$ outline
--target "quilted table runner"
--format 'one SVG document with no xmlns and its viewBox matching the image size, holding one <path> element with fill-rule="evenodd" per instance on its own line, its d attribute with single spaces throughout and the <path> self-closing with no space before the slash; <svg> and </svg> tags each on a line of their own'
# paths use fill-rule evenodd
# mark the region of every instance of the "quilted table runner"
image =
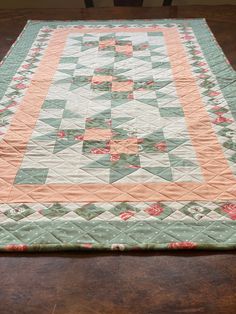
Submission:
<svg viewBox="0 0 236 314">
<path fill-rule="evenodd" d="M 140 20 L 48 22 L 30 21 L 2 63 L 0 71 L 0 251 L 18 251 L 97 249 L 125 250 L 134 249 L 230 249 L 236 246 L 236 73 L 229 64 L 204 20 Z"/>
</svg>

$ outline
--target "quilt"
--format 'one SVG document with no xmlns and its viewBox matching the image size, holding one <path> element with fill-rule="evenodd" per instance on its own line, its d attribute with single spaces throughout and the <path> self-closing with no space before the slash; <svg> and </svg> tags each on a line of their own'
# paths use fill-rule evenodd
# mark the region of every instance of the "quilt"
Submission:
<svg viewBox="0 0 236 314">
<path fill-rule="evenodd" d="M 236 73 L 224 55 L 204 19 L 165 20 L 52 21 L 29 21 L 22 33 L 1 63 L 0 72 L 0 251 L 32 251 L 98 249 L 109 250 L 160 249 L 233 249 L 236 245 Z"/>
</svg>

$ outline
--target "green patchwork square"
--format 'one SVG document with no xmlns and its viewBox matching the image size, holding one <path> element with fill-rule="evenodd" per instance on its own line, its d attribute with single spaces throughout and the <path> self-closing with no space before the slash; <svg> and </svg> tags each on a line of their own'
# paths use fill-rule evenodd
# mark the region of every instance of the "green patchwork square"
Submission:
<svg viewBox="0 0 236 314">
<path fill-rule="evenodd" d="M 2 127 L 8 125 L 8 122 L 5 120 L 0 118 L 0 127 Z"/>
<path fill-rule="evenodd" d="M 99 50 L 104 51 L 115 51 L 115 46 L 110 45 L 108 46 L 99 46 Z"/>
<path fill-rule="evenodd" d="M 169 138 L 167 139 L 166 140 L 167 148 L 168 152 L 169 152 L 180 146 L 182 146 L 182 147 L 186 145 L 187 146 L 191 147 L 191 142 L 190 144 L 188 139 L 180 138 Z"/>
<path fill-rule="evenodd" d="M 165 138 L 162 129 L 160 129 L 144 137 L 142 142 L 140 143 L 139 147 L 139 151 L 141 152 L 152 153 L 159 152 L 159 150 L 156 146 L 160 143 L 165 143 Z"/>
<path fill-rule="evenodd" d="M 170 69 L 170 63 L 166 62 L 153 62 L 152 65 L 153 70 L 154 68 L 158 68 L 159 70 L 159 68 L 164 69 Z"/>
<path fill-rule="evenodd" d="M 70 87 L 70 91 L 79 88 L 77 87 L 82 87 L 86 85 L 91 82 L 92 78 L 92 76 L 74 76 L 72 79 L 72 83 Z"/>
<path fill-rule="evenodd" d="M 176 107 L 167 107 L 163 108 L 159 108 L 161 117 L 182 117 L 184 116 L 184 112 L 183 112 L 182 108 Z"/>
<path fill-rule="evenodd" d="M 234 163 L 236 163 L 236 153 L 235 153 L 228 159 Z"/>
<path fill-rule="evenodd" d="M 109 183 L 113 183 L 123 178 L 128 175 L 137 171 L 140 167 L 140 160 L 139 155 L 131 154 L 122 154 L 124 153 L 120 154 L 119 159 L 117 160 L 112 161 L 111 167 L 110 170 L 110 174 Z"/>
<path fill-rule="evenodd" d="M 54 128 L 59 128 L 61 123 L 61 118 L 48 118 L 42 119 L 42 118 L 39 120 L 50 126 Z"/>
<path fill-rule="evenodd" d="M 117 140 L 128 139 L 130 136 L 130 132 L 128 132 L 128 131 L 121 128 L 113 128 L 112 131 L 113 136 L 113 140 Z M 114 121 L 119 119 L 113 119 L 112 122 L 113 127 L 116 123 L 116 121 Z M 135 137 L 135 131 L 133 134 L 133 137 Z"/>
<path fill-rule="evenodd" d="M 66 141 L 76 141 L 80 139 L 77 137 L 83 136 L 84 132 L 84 130 L 82 129 L 64 129 L 66 130 L 60 129 L 57 133 L 57 138 L 62 140 L 62 139 Z"/>
<path fill-rule="evenodd" d="M 110 153 L 109 145 L 109 141 L 105 141 L 87 140 L 86 142 L 86 139 L 83 143 L 83 147 L 82 150 L 84 153 L 88 153 L 101 154 Z"/>
<path fill-rule="evenodd" d="M 104 212 L 104 210 L 94 204 L 90 204 L 86 205 L 76 209 L 74 212 L 80 216 L 86 219 L 86 220 L 90 220 L 98 216 Z"/>
<path fill-rule="evenodd" d="M 83 139 L 83 134 L 84 130 L 82 129 L 67 129 L 65 130 L 58 130 L 55 144 L 53 152 L 54 154 L 59 152 L 82 141 Z"/>
<path fill-rule="evenodd" d="M 155 32 L 147 32 L 147 35 L 150 36 L 154 36 L 157 37 L 155 36 L 162 37 L 163 37 L 163 32 L 159 32 L 157 31 Z"/>
<path fill-rule="evenodd" d="M 149 172 L 155 176 L 159 177 L 167 181 L 173 181 L 173 179 L 172 172 L 170 167 L 143 167 L 143 169 Z"/>
<path fill-rule="evenodd" d="M 48 100 L 45 100 L 42 107 L 44 109 L 63 109 L 65 108 L 66 100 L 56 99 L 52 99 Z"/>
<path fill-rule="evenodd" d="M 110 67 L 105 67 L 101 68 L 97 68 L 94 70 L 94 74 L 97 76 L 105 76 L 103 75 L 109 76 L 113 74 L 113 67 L 109 68 Z"/>
<path fill-rule="evenodd" d="M 60 60 L 60 64 L 63 63 L 67 63 L 76 64 L 77 63 L 79 58 L 77 57 L 62 57 Z"/>
<path fill-rule="evenodd" d="M 143 42 L 138 44 L 133 45 L 133 50 L 136 51 L 142 51 L 147 49 L 148 47 L 149 49 L 149 43 L 147 42 Z"/>
<path fill-rule="evenodd" d="M 122 46 L 126 46 L 127 45 L 132 46 L 132 42 L 130 40 L 126 40 L 122 39 L 122 40 L 117 39 L 116 41 L 116 45 Z"/>
<path fill-rule="evenodd" d="M 224 147 L 228 149 L 230 149 L 234 151 L 236 151 L 236 142 L 234 141 L 231 140 L 233 139 L 230 139 L 224 143 L 223 144 Z"/>
<path fill-rule="evenodd" d="M 210 211 L 211 210 L 202 206 L 199 206 L 199 204 L 195 202 L 190 202 L 181 208 L 181 212 L 182 212 L 188 216 L 194 218 L 194 219 L 199 220 L 207 215 Z"/>
<path fill-rule="evenodd" d="M 131 92 L 111 92 L 111 98 L 114 99 L 133 99 L 133 93 Z"/>
<path fill-rule="evenodd" d="M 34 210 L 26 205 L 24 203 L 23 205 L 15 206 L 10 207 L 12 208 L 4 212 L 4 215 L 16 221 L 20 220 L 34 213 Z"/>
<path fill-rule="evenodd" d="M 93 161 L 92 162 L 87 164 L 85 168 L 96 168 L 94 169 L 102 168 L 106 168 L 110 169 L 110 168 L 112 161 L 110 160 L 110 156 L 109 154 L 105 154 L 103 155 L 99 155 L 98 159 Z"/>
<path fill-rule="evenodd" d="M 7 116 L 12 114 L 12 111 L 8 109 L 5 110 L 1 112 L 0 113 L 0 119 L 7 117 Z"/>
<path fill-rule="evenodd" d="M 129 154 L 121 153 L 120 155 L 120 159 L 116 161 L 113 162 L 113 167 L 125 168 L 130 166 L 140 166 L 140 160 L 139 155 L 135 154 Z"/>
<path fill-rule="evenodd" d="M 15 178 L 14 184 L 44 184 L 46 180 L 49 168 L 21 168 L 18 172 Z"/>
<path fill-rule="evenodd" d="M 84 41 L 81 47 L 81 51 L 83 51 L 87 50 L 91 48 L 97 47 L 98 45 L 98 41 Z"/>
<path fill-rule="evenodd" d="M 102 91 L 109 91 L 111 88 L 111 82 L 101 82 L 97 83 L 93 82 L 92 81 L 91 88 L 94 89 Z"/>
<path fill-rule="evenodd" d="M 51 206 L 51 207 L 41 210 L 40 214 L 41 213 L 44 216 L 48 218 L 55 218 L 64 216 L 65 214 L 69 212 L 69 211 L 66 207 L 61 205 L 61 204 L 56 203 Z"/>
<path fill-rule="evenodd" d="M 125 202 L 124 202 L 122 203 L 121 203 L 115 206 L 112 209 L 108 210 L 116 216 L 119 216 L 121 213 L 129 211 L 134 212 L 138 212 L 141 210 Z"/>
<path fill-rule="evenodd" d="M 90 118 L 86 119 L 86 124 L 85 128 L 88 129 L 93 128 L 104 129 L 108 129 L 110 126 L 110 121 L 109 117 L 107 120 L 105 117 L 100 117 L 102 118 Z"/>
</svg>

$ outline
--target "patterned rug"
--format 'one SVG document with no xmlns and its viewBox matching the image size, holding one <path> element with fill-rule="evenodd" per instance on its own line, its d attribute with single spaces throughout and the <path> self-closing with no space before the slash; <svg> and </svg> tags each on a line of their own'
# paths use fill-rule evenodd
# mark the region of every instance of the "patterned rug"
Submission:
<svg viewBox="0 0 236 314">
<path fill-rule="evenodd" d="M 30 21 L 1 64 L 0 75 L 0 249 L 4 251 L 25 251 L 93 249 L 123 250 L 138 249 L 233 249 L 236 245 L 236 72 L 232 69 L 203 19 L 190 20 L 159 20 L 46 22 L 40 21 Z"/>
</svg>

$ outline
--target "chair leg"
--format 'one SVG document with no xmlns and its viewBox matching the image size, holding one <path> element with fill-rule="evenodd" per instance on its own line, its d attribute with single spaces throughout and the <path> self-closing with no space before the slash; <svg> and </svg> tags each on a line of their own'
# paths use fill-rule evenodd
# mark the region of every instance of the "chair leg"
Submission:
<svg viewBox="0 0 236 314">
<path fill-rule="evenodd" d="M 84 0 L 85 6 L 86 8 L 93 7 L 94 7 L 94 5 L 93 0 Z"/>
</svg>

